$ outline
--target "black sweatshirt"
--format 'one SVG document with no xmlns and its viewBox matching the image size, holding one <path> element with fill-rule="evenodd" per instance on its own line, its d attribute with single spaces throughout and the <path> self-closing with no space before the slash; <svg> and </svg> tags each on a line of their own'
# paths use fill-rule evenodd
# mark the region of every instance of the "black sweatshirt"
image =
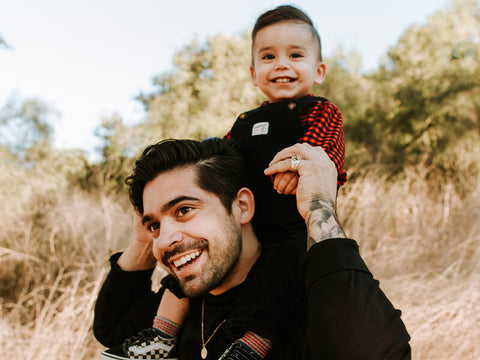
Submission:
<svg viewBox="0 0 480 360">
<path fill-rule="evenodd" d="M 251 270 L 246 280 L 238 286 L 218 296 L 208 294 L 205 299 L 204 324 L 204 336 L 207 340 L 218 325 L 226 319 L 207 345 L 208 359 L 218 359 L 228 346 L 247 329 L 258 333 L 267 332 L 273 327 L 288 329 L 282 334 L 271 334 L 274 346 L 266 359 L 411 359 L 409 335 L 400 317 L 401 312 L 395 309 L 379 287 L 379 283 L 372 276 L 359 254 L 356 242 L 349 239 L 329 239 L 311 247 L 298 272 L 283 262 L 288 258 L 285 248 L 275 247 L 265 251 Z M 151 291 L 151 271 L 124 272 L 115 264 L 120 254 L 114 254 L 111 259 L 111 270 L 104 283 L 97 299 L 93 329 L 98 341 L 108 347 L 118 346 L 128 337 L 143 329 L 151 326 L 159 304 L 163 289 L 156 293 Z M 180 331 L 177 349 L 180 360 L 200 359 L 201 341 L 201 316 L 202 298 L 191 299 L 189 313 Z M 286 281 L 292 283 L 294 279 L 299 286 L 286 296 L 282 293 L 281 282 L 271 283 L 273 271 L 279 279 L 287 277 Z M 275 308 L 284 310 L 277 315 L 262 310 L 275 301 Z M 269 329 L 263 328 L 266 320 L 271 325 Z M 245 309 L 246 304 L 245 297 L 250 300 L 249 308 Z M 243 316 L 247 311 L 248 319 Z"/>
</svg>

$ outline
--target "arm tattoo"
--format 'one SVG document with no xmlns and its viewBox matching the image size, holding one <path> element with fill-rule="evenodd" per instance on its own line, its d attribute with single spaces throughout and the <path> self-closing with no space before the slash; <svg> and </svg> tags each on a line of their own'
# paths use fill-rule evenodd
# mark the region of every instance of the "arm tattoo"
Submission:
<svg viewBox="0 0 480 360">
<path fill-rule="evenodd" d="M 307 250 L 314 244 L 330 238 L 345 238 L 346 236 L 338 222 L 335 215 L 335 206 L 333 202 L 324 200 L 318 197 L 314 197 L 310 204 L 310 213 L 307 224 L 308 236 Z"/>
</svg>

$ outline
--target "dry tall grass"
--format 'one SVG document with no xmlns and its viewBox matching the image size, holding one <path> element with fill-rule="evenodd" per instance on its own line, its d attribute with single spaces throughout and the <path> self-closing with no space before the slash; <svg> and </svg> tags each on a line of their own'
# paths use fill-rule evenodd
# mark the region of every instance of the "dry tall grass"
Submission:
<svg viewBox="0 0 480 360">
<path fill-rule="evenodd" d="M 126 245 L 132 236 L 130 209 L 124 197 L 120 199 L 103 195 L 94 196 L 69 189 L 65 181 L 48 173 L 32 174 L 25 170 L 16 170 L 0 165 L 0 201 L 2 205 L 0 220 L 0 349 L 0 359 L 64 360 L 97 359 L 102 348 L 94 339 L 91 330 L 94 303 L 98 289 L 108 269 L 107 258 L 111 252 Z M 339 214 L 349 235 L 359 241 L 362 254 L 394 305 L 403 310 L 403 318 L 412 337 L 413 356 L 417 359 L 480 359 L 480 286 L 480 266 L 476 260 L 480 255 L 480 182 L 475 186 L 473 192 L 463 200 L 449 182 L 428 183 L 420 173 L 411 169 L 405 180 L 390 182 L 369 172 L 351 181 L 340 191 Z"/>
<path fill-rule="evenodd" d="M 386 293 L 396 307 L 403 311 L 403 319 L 412 338 L 413 359 L 480 359 L 480 264 L 480 184 L 479 180 L 467 198 L 461 198 L 455 190 L 454 184 L 444 181 L 425 182 L 423 173 L 416 170 L 409 170 L 405 180 L 391 183 L 370 173 L 347 185 L 339 200 L 339 213 L 350 236 L 358 239 L 362 254 Z"/>
</svg>

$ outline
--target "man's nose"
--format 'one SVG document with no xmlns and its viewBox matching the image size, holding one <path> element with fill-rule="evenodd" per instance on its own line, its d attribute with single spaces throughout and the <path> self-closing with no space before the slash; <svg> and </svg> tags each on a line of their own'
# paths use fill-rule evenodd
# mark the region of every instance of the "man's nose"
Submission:
<svg viewBox="0 0 480 360">
<path fill-rule="evenodd" d="M 174 222 L 169 221 L 165 221 L 161 223 L 158 236 L 153 239 L 153 248 L 154 256 L 159 259 L 157 255 L 163 252 L 169 248 L 177 243 L 182 241 L 183 236 L 179 228 L 175 224 Z"/>
</svg>

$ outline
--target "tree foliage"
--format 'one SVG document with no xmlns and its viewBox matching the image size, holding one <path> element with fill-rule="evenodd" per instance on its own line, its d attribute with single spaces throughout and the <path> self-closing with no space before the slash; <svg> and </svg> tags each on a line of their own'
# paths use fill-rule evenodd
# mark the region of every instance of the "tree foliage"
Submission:
<svg viewBox="0 0 480 360">
<path fill-rule="evenodd" d="M 400 171 L 407 165 L 420 162 L 445 169 L 454 169 L 459 148 L 469 147 L 473 139 L 479 139 L 480 67 L 479 55 L 480 43 L 480 6 L 476 0 L 456 0 L 451 3 L 449 10 L 433 14 L 424 25 L 414 25 L 405 31 L 396 46 L 388 52 L 388 60 L 373 77 L 377 85 L 376 95 L 368 111 L 366 125 L 377 145 L 370 148 L 376 160 Z"/>
<path fill-rule="evenodd" d="M 42 101 L 38 99 L 27 99 L 23 100 L 12 98 L 0 109 L 0 146 L 3 152 L 8 154 L 12 157 L 19 161 L 36 161 L 45 157 L 51 149 L 51 142 L 53 134 L 53 128 L 51 124 L 52 118 L 57 115 Z"/>
</svg>

